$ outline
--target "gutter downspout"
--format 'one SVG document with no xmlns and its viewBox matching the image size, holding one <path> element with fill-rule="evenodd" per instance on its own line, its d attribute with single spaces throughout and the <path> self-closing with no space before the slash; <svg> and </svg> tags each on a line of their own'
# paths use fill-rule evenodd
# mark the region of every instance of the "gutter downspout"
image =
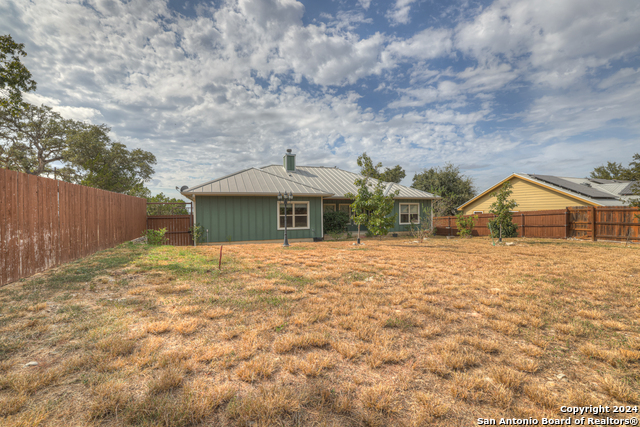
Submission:
<svg viewBox="0 0 640 427">
<path fill-rule="evenodd" d="M 194 227 L 195 227 L 197 223 L 196 216 L 196 197 L 194 193 L 193 198 L 193 209 Z M 194 238 L 194 247 L 198 245 L 196 245 L 196 240 Z"/>
<path fill-rule="evenodd" d="M 324 196 L 322 196 L 321 199 L 321 214 L 320 212 L 321 218 L 321 237 L 323 241 L 324 239 Z"/>
</svg>

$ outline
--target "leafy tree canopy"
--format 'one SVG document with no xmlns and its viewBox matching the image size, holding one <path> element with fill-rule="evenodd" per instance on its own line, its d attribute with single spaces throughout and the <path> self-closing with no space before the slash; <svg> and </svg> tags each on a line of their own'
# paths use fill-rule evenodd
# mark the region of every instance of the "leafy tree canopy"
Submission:
<svg viewBox="0 0 640 427">
<path fill-rule="evenodd" d="M 147 203 L 175 203 L 177 204 L 159 205 L 147 204 L 147 215 L 184 215 L 188 214 L 185 201 L 177 198 L 171 198 L 165 195 L 162 192 L 158 194 L 147 198 Z"/>
<path fill-rule="evenodd" d="M 381 237 L 387 234 L 389 229 L 393 227 L 397 215 L 392 215 L 394 204 L 394 198 L 399 192 L 398 190 L 386 196 L 384 194 L 386 185 L 383 181 L 379 181 L 375 186 L 370 185 L 369 178 L 357 179 L 354 183 L 358 188 L 358 192 L 356 195 L 349 193 L 344 196 L 354 200 L 351 205 L 351 209 L 354 223 L 358 225 L 358 239 L 360 235 L 360 226 L 363 225 L 372 233 Z"/>
<path fill-rule="evenodd" d="M 15 42 L 10 35 L 0 35 L 0 106 L 15 111 L 22 103 L 22 93 L 32 91 L 36 89 L 36 83 L 31 77 L 31 73 L 21 61 L 21 57 L 25 57 L 24 44 Z"/>
<path fill-rule="evenodd" d="M 112 141 L 108 135 L 110 129 L 105 125 L 95 125 L 73 120 L 66 119 L 45 105 L 39 107 L 24 103 L 18 112 L 9 106 L 0 106 L 0 167 L 6 168 L 35 175 L 53 175 L 53 164 L 61 164 L 57 172 L 63 180 L 106 190 L 142 197 L 149 196 L 149 192 L 144 186 L 144 182 L 149 181 L 154 171 L 152 166 L 156 163 L 155 156 L 151 153 L 140 149 L 128 150 L 124 144 Z"/>
<path fill-rule="evenodd" d="M 461 174 L 459 168 L 448 162 L 444 167 L 434 167 L 417 174 L 413 178 L 412 188 L 432 193 L 442 197 L 442 199 L 435 200 L 433 208 L 435 216 L 455 215 L 457 207 L 461 205 L 476 195 L 472 179 Z"/>
<path fill-rule="evenodd" d="M 629 203 L 631 206 L 640 207 L 640 153 L 633 154 L 633 161 L 631 161 L 628 167 L 624 167 L 621 163 L 611 162 L 607 162 L 606 166 L 601 166 L 594 168 L 590 175 L 591 178 L 602 179 L 614 179 L 636 181 L 636 185 L 632 187 L 632 191 L 637 197 L 631 199 Z"/>
<path fill-rule="evenodd" d="M 633 161 L 631 161 L 628 167 L 624 167 L 621 163 L 611 162 L 607 162 L 607 166 L 603 165 L 595 168 L 590 174 L 590 178 L 603 179 L 614 179 L 623 180 L 640 181 L 640 153 L 633 154 Z"/>
<path fill-rule="evenodd" d="M 390 182 L 399 183 L 407 174 L 399 164 L 392 168 L 386 168 L 381 173 L 380 170 L 383 167 L 381 162 L 374 165 L 372 159 L 364 152 L 357 160 L 357 164 L 361 169 L 360 174 L 366 177 L 373 178 L 386 182 Z"/>
</svg>

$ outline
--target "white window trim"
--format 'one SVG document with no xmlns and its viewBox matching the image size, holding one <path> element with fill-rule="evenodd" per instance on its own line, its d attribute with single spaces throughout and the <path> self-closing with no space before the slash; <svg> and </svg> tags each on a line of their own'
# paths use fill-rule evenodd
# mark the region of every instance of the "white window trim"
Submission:
<svg viewBox="0 0 640 427">
<path fill-rule="evenodd" d="M 399 203 L 398 211 L 398 215 L 399 225 L 409 225 L 413 224 L 415 225 L 420 224 L 420 203 Z M 412 223 L 410 219 L 409 221 L 410 222 L 401 222 L 401 217 L 402 215 L 401 210 L 401 206 L 403 206 L 404 205 L 410 206 L 413 205 L 418 206 L 418 221 Z M 409 212 L 409 218 L 412 216 Z"/>
<path fill-rule="evenodd" d="M 310 229 L 310 213 L 311 215 L 309 203 L 308 201 L 294 201 L 292 202 L 288 202 L 287 207 L 292 204 L 307 204 L 307 227 L 297 227 L 293 226 L 291 227 L 287 227 L 287 230 L 306 230 Z M 276 214 L 277 222 L 277 230 L 284 230 L 284 227 L 280 227 L 280 222 L 279 220 L 280 216 L 279 211 L 280 213 L 280 205 L 284 206 L 284 202 L 277 202 L 277 216 Z M 295 224 L 295 210 L 292 206 L 292 210 L 293 216 L 292 223 Z"/>
</svg>

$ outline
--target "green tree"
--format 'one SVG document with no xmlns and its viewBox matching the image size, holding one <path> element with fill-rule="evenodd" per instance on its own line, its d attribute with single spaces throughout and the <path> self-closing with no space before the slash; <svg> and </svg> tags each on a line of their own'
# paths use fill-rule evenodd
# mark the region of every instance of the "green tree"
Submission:
<svg viewBox="0 0 640 427">
<path fill-rule="evenodd" d="M 94 125 L 72 120 L 64 119 L 61 115 L 44 105 L 39 107 L 24 103 L 19 111 L 14 110 L 9 106 L 0 106 L 0 166 L 35 175 L 49 175 L 53 173 L 53 164 L 59 164 L 58 176 L 67 181 L 111 191 L 143 197 L 151 195 L 143 183 L 149 181 L 154 171 L 152 166 L 157 162 L 154 155 L 140 149 L 128 150 L 124 144 L 111 141 L 108 135 L 110 129 L 105 125 Z"/>
<path fill-rule="evenodd" d="M 397 215 L 392 215 L 394 204 L 394 197 L 400 192 L 397 190 L 393 193 L 386 196 L 384 194 L 386 188 L 386 184 L 379 180 L 375 186 L 369 184 L 369 178 L 357 179 L 354 183 L 358 188 L 358 192 L 356 195 L 349 193 L 344 196 L 354 200 L 351 205 L 351 209 L 354 223 L 358 225 L 358 242 L 360 238 L 360 228 L 363 224 L 373 234 L 381 237 L 387 234 L 389 229 L 393 227 Z"/>
<path fill-rule="evenodd" d="M 187 215 L 186 202 L 183 200 L 176 198 L 171 198 L 160 192 L 159 194 L 147 198 L 147 215 Z M 160 205 L 148 204 L 150 203 L 175 203 L 177 204 L 165 205 Z"/>
<path fill-rule="evenodd" d="M 361 169 L 360 174 L 366 177 L 380 180 L 386 182 L 390 182 L 399 183 L 407 174 L 399 164 L 392 168 L 386 168 L 381 173 L 380 170 L 383 167 L 381 162 L 374 165 L 372 159 L 364 152 L 357 160 L 357 164 Z"/>
<path fill-rule="evenodd" d="M 0 106 L 8 109 L 13 112 L 19 109 L 22 103 L 22 93 L 36 90 L 36 82 L 32 79 L 32 75 L 26 67 L 21 61 L 21 57 L 25 57 L 24 44 L 15 42 L 10 35 L 0 35 Z"/>
<path fill-rule="evenodd" d="M 448 162 L 444 167 L 433 167 L 420 173 L 414 175 L 411 187 L 420 190 L 432 193 L 442 198 L 434 201 L 433 208 L 435 216 L 455 215 L 457 207 L 461 205 L 476 195 L 472 179 L 461 174 L 459 168 Z"/>
<path fill-rule="evenodd" d="M 630 180 L 631 181 L 640 181 L 640 153 L 633 154 L 633 158 L 628 167 L 624 167 L 621 163 L 611 162 L 607 162 L 607 165 L 596 167 L 590 174 L 590 178 L 603 179 Z"/>
<path fill-rule="evenodd" d="M 496 216 L 496 217 L 489 222 L 490 229 L 493 237 L 517 237 L 517 224 L 514 224 L 512 220 L 512 210 L 519 205 L 517 203 L 514 199 L 509 199 L 512 193 L 512 184 L 508 181 L 503 184 L 500 190 L 491 194 L 491 197 L 495 197 L 496 201 L 490 205 L 490 212 Z"/>
<path fill-rule="evenodd" d="M 9 105 L 0 106 L 0 166 L 5 168 L 40 176 L 53 172 L 52 163 L 65 161 L 68 144 L 67 140 L 72 126 L 72 121 L 63 119 L 60 115 L 49 107 L 44 106 L 38 107 L 25 103 L 20 111 L 16 111 Z"/>
</svg>

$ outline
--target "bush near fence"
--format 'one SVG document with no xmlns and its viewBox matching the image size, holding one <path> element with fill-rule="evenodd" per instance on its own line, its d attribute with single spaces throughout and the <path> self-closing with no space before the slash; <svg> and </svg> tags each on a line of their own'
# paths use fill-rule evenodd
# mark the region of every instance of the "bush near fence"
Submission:
<svg viewBox="0 0 640 427">
<path fill-rule="evenodd" d="M 591 207 L 579 206 L 556 210 L 513 212 L 513 222 L 518 225 L 518 237 L 545 238 L 574 238 L 594 240 L 640 241 L 640 220 L 634 216 L 640 213 L 640 209 L 626 206 L 620 207 Z M 455 216 L 434 217 L 434 225 L 436 229 L 436 234 L 442 236 L 457 236 L 456 220 Z M 489 236 L 488 222 L 494 218 L 494 214 L 476 214 L 478 218 L 472 232 L 472 236 Z"/>
<path fill-rule="evenodd" d="M 4 169 L 0 169 L 0 273 L 0 286 L 58 265 L 87 256 L 97 251 L 109 248 L 141 236 L 146 228 L 146 199 L 139 198 Z"/>
</svg>

